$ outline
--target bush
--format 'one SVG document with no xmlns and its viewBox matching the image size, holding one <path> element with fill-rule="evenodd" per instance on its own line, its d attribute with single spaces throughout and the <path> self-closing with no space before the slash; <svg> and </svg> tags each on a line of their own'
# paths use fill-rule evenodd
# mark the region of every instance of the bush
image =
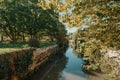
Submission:
<svg viewBox="0 0 120 80">
<path fill-rule="evenodd" d="M 28 43 L 29 46 L 32 47 L 39 47 L 39 41 L 36 39 L 30 39 Z"/>
</svg>

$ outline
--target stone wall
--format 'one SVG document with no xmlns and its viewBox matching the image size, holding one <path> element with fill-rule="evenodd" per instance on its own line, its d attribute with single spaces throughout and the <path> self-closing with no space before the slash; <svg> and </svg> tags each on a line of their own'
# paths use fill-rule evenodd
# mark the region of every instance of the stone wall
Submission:
<svg viewBox="0 0 120 80">
<path fill-rule="evenodd" d="M 56 45 L 52 45 L 54 46 L 50 46 L 45 48 L 34 49 L 33 51 L 33 49 L 25 50 L 17 51 L 13 52 L 0 55 L 0 80 L 20 80 L 20 78 L 22 78 L 26 76 L 28 74 L 32 72 L 44 62 L 49 58 L 49 56 L 58 52 L 58 46 Z"/>
<path fill-rule="evenodd" d="M 57 53 L 58 49 L 58 46 L 56 45 L 52 46 L 51 46 L 44 48 L 40 48 L 33 51 L 33 56 L 32 61 L 33 61 L 31 65 L 29 67 L 30 70 L 33 70 L 37 67 L 42 63 L 47 60 L 50 55 L 53 54 Z"/>
</svg>

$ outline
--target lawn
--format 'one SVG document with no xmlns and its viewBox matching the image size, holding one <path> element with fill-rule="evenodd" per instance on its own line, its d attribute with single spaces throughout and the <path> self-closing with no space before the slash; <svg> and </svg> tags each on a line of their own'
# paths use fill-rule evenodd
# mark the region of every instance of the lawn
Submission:
<svg viewBox="0 0 120 80">
<path fill-rule="evenodd" d="M 24 49 L 28 48 L 26 43 L 25 42 L 21 42 L 17 43 L 19 42 L 13 42 L 7 41 L 5 42 L 0 42 L 0 54 L 2 54 L 10 52 Z"/>
<path fill-rule="evenodd" d="M 29 47 L 27 42 L 11 42 L 7 41 L 5 42 L 0 42 L 0 54 L 8 53 L 11 52 L 25 49 L 29 49 L 31 47 Z M 45 47 L 55 44 L 55 42 L 51 42 L 47 41 L 45 42 L 41 42 L 39 48 L 44 47 Z"/>
</svg>

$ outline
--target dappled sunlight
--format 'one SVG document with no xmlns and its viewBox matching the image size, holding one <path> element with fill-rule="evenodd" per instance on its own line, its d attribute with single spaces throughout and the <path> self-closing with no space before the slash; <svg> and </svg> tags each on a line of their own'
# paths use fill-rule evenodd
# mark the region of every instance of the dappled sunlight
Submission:
<svg viewBox="0 0 120 80">
<path fill-rule="evenodd" d="M 0 48 L 0 54 L 10 53 L 11 52 L 21 50 L 21 48 Z"/>
</svg>

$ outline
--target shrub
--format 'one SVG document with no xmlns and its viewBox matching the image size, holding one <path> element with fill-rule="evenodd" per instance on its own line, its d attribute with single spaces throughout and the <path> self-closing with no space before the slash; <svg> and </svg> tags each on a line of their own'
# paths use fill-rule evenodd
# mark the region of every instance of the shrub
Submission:
<svg viewBox="0 0 120 80">
<path fill-rule="evenodd" d="M 28 43 L 29 46 L 32 47 L 39 47 L 39 41 L 36 39 L 30 39 Z"/>
</svg>

